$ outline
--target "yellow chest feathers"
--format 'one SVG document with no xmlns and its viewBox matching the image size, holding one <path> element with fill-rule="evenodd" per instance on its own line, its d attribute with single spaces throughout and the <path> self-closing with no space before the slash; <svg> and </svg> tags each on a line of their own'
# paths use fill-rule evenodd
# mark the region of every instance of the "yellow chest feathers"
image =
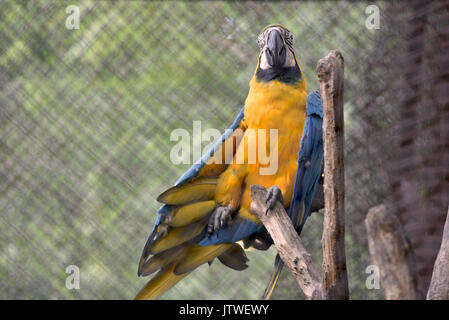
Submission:
<svg viewBox="0 0 449 320">
<path fill-rule="evenodd" d="M 305 80 L 295 85 L 285 84 L 275 80 L 267 83 L 263 82 L 258 82 L 254 77 L 250 82 L 250 88 L 248 96 L 245 103 L 245 123 L 248 128 L 261 129 L 277 129 L 282 133 L 287 130 L 291 132 L 301 130 L 304 124 L 305 110 L 307 94 Z"/>
</svg>

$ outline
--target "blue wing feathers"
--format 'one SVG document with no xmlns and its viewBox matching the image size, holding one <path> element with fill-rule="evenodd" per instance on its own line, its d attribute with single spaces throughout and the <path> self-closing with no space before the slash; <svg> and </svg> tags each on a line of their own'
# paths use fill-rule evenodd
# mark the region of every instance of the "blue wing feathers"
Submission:
<svg viewBox="0 0 449 320">
<path fill-rule="evenodd" d="M 219 149 L 222 144 L 239 126 L 244 117 L 244 112 L 245 106 L 239 112 L 233 122 L 229 129 L 226 130 L 219 141 L 194 164 L 179 178 L 175 184 L 176 187 L 191 180 L 195 178 L 207 162 L 213 155 L 216 150 Z M 152 232 L 153 233 L 160 224 L 165 218 L 169 211 L 169 205 L 163 204 L 157 212 L 158 215 L 154 226 Z"/>
<path fill-rule="evenodd" d="M 224 243 L 233 243 L 241 240 L 248 237 L 257 232 L 263 230 L 263 225 L 259 225 L 249 220 L 243 219 L 239 219 L 232 222 L 232 224 L 224 228 L 220 229 L 218 235 L 215 231 L 208 237 L 204 231 L 201 238 L 202 240 L 198 243 L 202 246 Z"/>
<path fill-rule="evenodd" d="M 306 116 L 316 114 L 319 118 L 323 119 L 323 113 L 321 97 L 318 91 L 313 91 L 308 95 L 306 105 Z"/>
<path fill-rule="evenodd" d="M 238 114 L 229 129 L 228 128 L 221 137 L 220 141 L 219 141 L 207 152 L 203 156 L 203 157 L 190 167 L 178 180 L 174 185 L 177 186 L 189 181 L 196 177 L 206 163 L 221 146 L 224 141 L 237 129 L 244 117 L 244 106 Z"/>
<path fill-rule="evenodd" d="M 298 156 L 298 167 L 295 181 L 292 201 L 289 210 L 289 215 L 296 229 L 300 232 L 308 216 L 316 191 L 322 170 L 324 154 L 322 136 L 322 120 L 323 114 L 320 94 L 316 91 L 309 94 L 307 98 L 306 111 L 306 117 L 300 150 Z"/>
</svg>

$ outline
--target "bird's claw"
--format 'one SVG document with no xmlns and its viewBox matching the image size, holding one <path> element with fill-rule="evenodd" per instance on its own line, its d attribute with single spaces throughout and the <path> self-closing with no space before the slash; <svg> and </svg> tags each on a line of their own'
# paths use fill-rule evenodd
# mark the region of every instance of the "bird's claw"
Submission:
<svg viewBox="0 0 449 320">
<path fill-rule="evenodd" d="M 283 195 L 282 197 L 282 192 L 279 187 L 275 185 L 267 190 L 266 199 L 266 209 L 265 214 L 267 214 L 269 209 L 270 210 L 273 209 L 276 203 L 276 201 L 280 201 L 283 205 L 284 204 Z"/>
<path fill-rule="evenodd" d="M 232 219 L 232 210 L 229 204 L 228 206 L 224 207 L 222 206 L 217 208 L 211 213 L 208 224 L 207 232 L 209 236 L 211 235 L 214 230 L 218 236 L 219 229 L 224 227 L 232 222 L 231 217 Z"/>
</svg>

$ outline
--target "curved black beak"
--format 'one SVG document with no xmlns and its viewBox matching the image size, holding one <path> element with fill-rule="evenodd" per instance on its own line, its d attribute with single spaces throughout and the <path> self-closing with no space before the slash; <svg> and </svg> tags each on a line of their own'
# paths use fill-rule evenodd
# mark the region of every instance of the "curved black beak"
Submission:
<svg viewBox="0 0 449 320">
<path fill-rule="evenodd" d="M 286 49 L 284 45 L 284 42 L 280 33 L 276 30 L 272 30 L 268 36 L 267 45 L 267 62 L 273 67 L 280 67 L 284 65 L 286 60 Z"/>
</svg>

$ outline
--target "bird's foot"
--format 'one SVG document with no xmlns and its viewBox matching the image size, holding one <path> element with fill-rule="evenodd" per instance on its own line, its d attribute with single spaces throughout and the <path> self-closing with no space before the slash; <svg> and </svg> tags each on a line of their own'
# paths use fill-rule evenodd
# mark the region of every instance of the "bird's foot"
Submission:
<svg viewBox="0 0 449 320">
<path fill-rule="evenodd" d="M 231 223 L 232 215 L 232 209 L 230 205 L 229 205 L 225 207 L 221 206 L 215 209 L 211 214 L 210 219 L 209 217 L 208 227 L 207 231 L 209 236 L 211 235 L 214 230 L 218 236 L 218 233 L 219 229 Z"/>
<path fill-rule="evenodd" d="M 270 210 L 273 209 L 276 203 L 276 201 L 280 201 L 283 205 L 284 204 L 283 195 L 282 197 L 282 192 L 279 187 L 275 185 L 267 190 L 266 199 L 266 205 L 267 205 L 266 209 L 265 214 L 267 214 L 269 209 Z"/>
</svg>

